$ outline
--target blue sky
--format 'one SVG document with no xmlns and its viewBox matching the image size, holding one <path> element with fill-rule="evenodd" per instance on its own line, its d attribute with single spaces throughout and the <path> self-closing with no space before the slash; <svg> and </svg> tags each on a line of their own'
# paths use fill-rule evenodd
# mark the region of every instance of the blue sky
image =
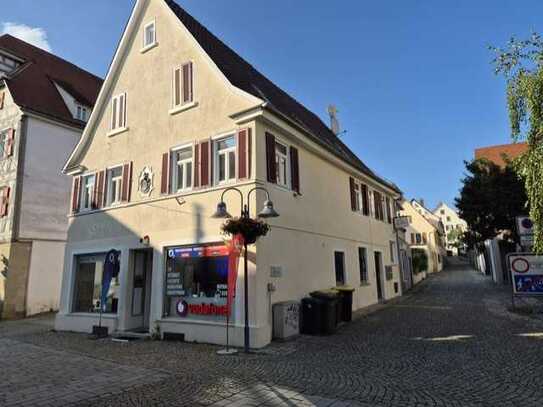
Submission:
<svg viewBox="0 0 543 407">
<path fill-rule="evenodd" d="M 524 37 L 534 30 L 542 32 L 543 2 L 532 0 L 518 2 L 502 0 L 454 1 L 417 0 L 350 1 L 334 2 L 313 0 L 261 2 L 245 0 L 178 0 L 180 4 L 268 77 L 328 122 L 326 108 L 331 102 L 338 107 L 341 127 L 348 132 L 341 137 L 371 168 L 399 185 L 407 197 L 424 197 L 429 207 L 441 200 L 451 203 L 458 192 L 464 167 L 463 160 L 471 159 L 475 147 L 509 142 L 509 135 L 503 80 L 493 74 L 488 44 L 503 45 L 512 34 Z M 43 41 L 45 37 L 53 52 L 98 75 L 105 75 L 134 0 L 96 0 L 76 3 L 72 0 L 19 0 L 1 5 L 0 26 Z"/>
</svg>

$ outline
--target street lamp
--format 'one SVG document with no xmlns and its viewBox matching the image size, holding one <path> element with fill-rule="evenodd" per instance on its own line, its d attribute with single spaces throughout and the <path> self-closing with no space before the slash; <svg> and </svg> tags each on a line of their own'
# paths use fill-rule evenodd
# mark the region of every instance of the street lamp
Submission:
<svg viewBox="0 0 543 407">
<path fill-rule="evenodd" d="M 263 208 L 257 216 L 260 218 L 271 218 L 280 216 L 275 210 L 269 194 L 268 190 L 263 187 L 258 186 L 251 189 L 247 194 L 246 201 L 245 204 L 242 191 L 235 187 L 231 187 L 227 188 L 222 192 L 220 201 L 217 205 L 217 209 L 211 218 L 223 219 L 232 217 L 228 212 L 226 204 L 224 201 L 224 195 L 229 191 L 235 191 L 239 193 L 241 200 L 241 218 L 250 218 L 250 199 L 251 193 L 261 190 L 266 193 L 266 200 Z M 244 337 L 244 351 L 248 354 L 250 345 L 249 321 L 248 304 L 249 306 L 248 295 L 248 252 L 246 239 L 244 239 L 244 314 L 245 318 Z"/>
</svg>

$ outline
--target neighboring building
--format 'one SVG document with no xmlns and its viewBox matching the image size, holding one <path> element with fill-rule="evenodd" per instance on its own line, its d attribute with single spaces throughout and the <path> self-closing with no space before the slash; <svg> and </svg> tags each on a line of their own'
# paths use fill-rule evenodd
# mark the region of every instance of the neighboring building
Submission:
<svg viewBox="0 0 543 407">
<path fill-rule="evenodd" d="M 427 217 L 420 213 L 422 205 L 415 200 L 402 202 L 402 207 L 401 216 L 409 216 L 411 219 L 409 226 L 406 231 L 406 240 L 409 241 L 411 249 L 420 249 L 426 252 L 428 259 L 428 268 L 427 273 L 440 272 L 443 268 L 443 255 L 446 253 L 443 245 L 443 233 L 439 221 L 435 222 L 431 217 Z M 424 273 L 413 274 L 413 283 L 415 284 L 425 277 Z"/>
<path fill-rule="evenodd" d="M 479 148 L 475 150 L 475 159 L 486 159 L 493 162 L 502 168 L 506 166 L 506 161 L 514 159 L 518 157 L 522 154 L 527 150 L 527 144 L 524 142 L 520 142 L 518 143 L 514 143 L 501 145 L 491 146 Z"/>
<path fill-rule="evenodd" d="M 63 164 L 78 141 L 101 85 L 101 80 L 64 60 L 9 35 L 1 35 L 0 40 L 0 253 L 3 269 L 0 275 L 0 302 L 3 306 L 3 318 L 22 317 L 58 308 L 63 260 L 68 222 L 66 215 L 71 185 L 70 178 L 61 174 Z"/>
<path fill-rule="evenodd" d="M 144 330 L 182 334 L 186 340 L 223 344 L 226 340 L 224 315 L 226 282 L 224 237 L 220 231 L 222 221 L 211 218 L 223 191 L 232 185 L 247 193 L 254 186 L 267 187 L 280 217 L 270 220 L 271 232 L 249 248 L 249 312 L 252 348 L 265 346 L 272 338 L 272 304 L 289 300 L 300 300 L 314 290 L 345 284 L 355 287 L 353 309 L 358 309 L 401 294 L 397 251 L 393 227 L 394 203 L 402 192 L 366 167 L 318 117 L 276 86 L 171 0 L 138 0 L 122 37 L 97 102 L 81 140 L 63 170 L 74 177 L 74 190 L 64 270 L 61 308 L 56 320 L 56 329 L 89 332 L 98 321 L 102 267 L 105 253 L 113 248 L 120 251 L 120 273 L 109 291 L 102 323 L 114 331 Z M 237 345 L 243 344 L 243 268 L 241 264 L 231 322 L 231 341 Z M 230 214 L 240 213 L 240 196 L 230 190 L 225 199 Z M 264 205 L 265 195 L 260 191 L 249 199 L 252 217 Z"/>
<path fill-rule="evenodd" d="M 438 216 L 445 229 L 445 246 L 448 255 L 459 255 L 458 244 L 458 236 L 467 231 L 467 223 L 459 217 L 458 213 L 441 201 L 433 212 L 437 216 Z M 455 231 L 457 232 L 455 237 L 453 236 Z"/>
</svg>

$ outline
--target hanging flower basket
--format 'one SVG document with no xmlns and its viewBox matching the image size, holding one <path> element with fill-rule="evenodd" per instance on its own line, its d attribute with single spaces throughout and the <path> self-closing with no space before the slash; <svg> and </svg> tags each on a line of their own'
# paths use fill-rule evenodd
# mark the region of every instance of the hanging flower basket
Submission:
<svg viewBox="0 0 543 407">
<path fill-rule="evenodd" d="M 267 234 L 269 230 L 269 225 L 262 221 L 243 217 L 242 217 L 228 219 L 222 226 L 222 231 L 226 234 L 232 236 L 237 234 L 241 234 L 247 244 L 254 244 L 258 238 Z"/>
</svg>

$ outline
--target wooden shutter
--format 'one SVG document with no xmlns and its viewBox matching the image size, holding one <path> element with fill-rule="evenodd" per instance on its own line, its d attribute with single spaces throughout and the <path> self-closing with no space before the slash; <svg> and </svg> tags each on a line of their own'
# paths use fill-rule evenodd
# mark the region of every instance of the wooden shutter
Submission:
<svg viewBox="0 0 543 407">
<path fill-rule="evenodd" d="M 237 138 L 237 145 L 238 167 L 238 178 L 243 179 L 247 178 L 248 171 L 247 168 L 248 161 L 247 156 L 248 147 L 247 149 L 248 129 L 243 129 L 238 131 Z"/>
<path fill-rule="evenodd" d="M 200 183 L 201 187 L 210 186 L 209 171 L 210 173 L 210 165 L 209 161 L 210 159 L 209 155 L 210 151 L 210 140 L 206 140 L 200 143 Z"/>
<path fill-rule="evenodd" d="M 97 173 L 95 177 L 95 186 L 93 196 L 93 208 L 99 209 L 103 206 L 104 198 L 103 200 L 104 189 L 104 185 L 105 171 L 103 170 Z"/>
<path fill-rule="evenodd" d="M 114 97 L 112 101 L 112 112 L 111 125 L 111 129 L 113 130 L 117 128 L 117 97 Z"/>
<path fill-rule="evenodd" d="M 13 154 L 14 149 L 15 133 L 15 129 L 12 128 L 8 130 L 4 153 L 5 157 L 11 157 Z"/>
<path fill-rule="evenodd" d="M 411 233 L 411 244 L 414 245 L 415 243 L 415 234 L 413 233 Z"/>
<path fill-rule="evenodd" d="M 392 222 L 392 218 L 390 202 L 390 198 L 388 197 L 386 197 L 386 209 L 387 221 L 390 225 Z"/>
<path fill-rule="evenodd" d="M 369 194 L 367 185 L 363 184 L 361 184 L 362 200 L 362 207 L 363 215 L 368 216 L 369 216 L 370 212 L 369 207 Z"/>
<path fill-rule="evenodd" d="M 355 185 L 355 181 L 353 177 L 350 177 L 349 180 L 350 193 L 351 207 L 352 211 L 356 211 L 356 196 Z"/>
<path fill-rule="evenodd" d="M 193 71 L 192 62 L 188 62 L 182 66 L 182 80 L 183 100 L 183 104 L 193 102 Z"/>
<path fill-rule="evenodd" d="M 267 174 L 267 178 L 268 182 L 275 183 L 277 182 L 276 164 L 275 157 L 275 137 L 270 133 L 266 133 L 266 152 Z"/>
<path fill-rule="evenodd" d="M 123 165 L 122 176 L 122 187 L 121 202 L 129 202 L 131 193 L 132 175 L 132 162 Z"/>
<path fill-rule="evenodd" d="M 4 108 L 5 92 L 1 92 L 3 93 L 0 93 L 0 109 L 3 109 Z"/>
<path fill-rule="evenodd" d="M 252 170 L 252 132 L 251 128 L 248 128 L 247 131 L 247 178 L 251 178 Z"/>
<path fill-rule="evenodd" d="M 161 194 L 169 194 L 170 192 L 170 154 L 169 152 L 162 154 L 162 162 L 161 185 Z"/>
<path fill-rule="evenodd" d="M 10 191 L 10 187 L 5 187 L 3 188 L 2 189 L 1 201 L 0 212 L 0 216 L 3 217 L 7 216 L 8 212 L 9 203 Z"/>
<path fill-rule="evenodd" d="M 198 188 L 200 185 L 200 156 L 199 151 L 200 153 L 200 147 L 198 143 L 196 143 L 194 147 L 193 173 L 194 181 L 193 183 L 195 188 Z"/>
<path fill-rule="evenodd" d="M 119 107 L 119 127 L 123 128 L 126 127 L 126 93 L 120 96 Z"/>
<path fill-rule="evenodd" d="M 76 213 L 79 211 L 80 203 L 80 196 L 81 180 L 81 176 L 77 176 L 73 178 L 72 197 L 72 213 Z"/>
<path fill-rule="evenodd" d="M 299 165 L 299 161 L 298 150 L 294 147 L 290 146 L 290 156 L 291 178 L 291 185 L 292 189 L 298 193 L 300 193 L 300 184 Z"/>
</svg>

